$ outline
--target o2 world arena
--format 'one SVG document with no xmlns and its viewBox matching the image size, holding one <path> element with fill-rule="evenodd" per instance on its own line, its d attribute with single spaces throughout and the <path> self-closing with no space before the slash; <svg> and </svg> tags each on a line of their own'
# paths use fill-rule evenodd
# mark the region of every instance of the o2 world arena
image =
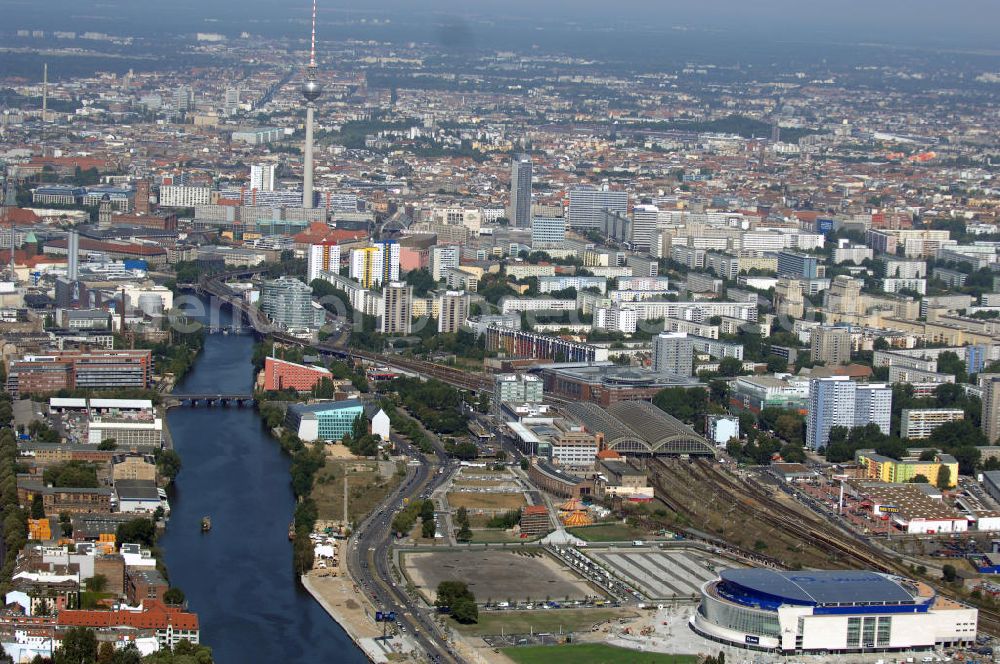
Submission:
<svg viewBox="0 0 1000 664">
<path fill-rule="evenodd" d="M 720 578 L 702 585 L 702 601 L 690 624 L 695 632 L 714 641 L 750 649 L 790 653 L 847 653 L 929 649 L 975 643 L 978 610 L 938 595 L 928 585 L 912 580 L 880 573 L 861 571 L 807 571 L 785 572 L 768 569 L 729 569 L 721 572 Z"/>
</svg>

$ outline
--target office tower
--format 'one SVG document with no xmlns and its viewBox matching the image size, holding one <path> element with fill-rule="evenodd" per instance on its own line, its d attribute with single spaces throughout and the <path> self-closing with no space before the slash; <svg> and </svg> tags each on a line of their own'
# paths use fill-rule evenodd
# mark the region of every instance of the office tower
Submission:
<svg viewBox="0 0 1000 664">
<path fill-rule="evenodd" d="M 136 189 L 134 207 L 134 212 L 138 215 L 147 215 L 151 213 L 150 200 L 150 181 L 145 179 L 139 179 L 136 184 Z"/>
<path fill-rule="evenodd" d="M 511 164 L 510 215 L 510 226 L 524 228 L 530 227 L 531 217 L 532 165 L 530 155 L 521 154 L 515 156 Z"/>
<path fill-rule="evenodd" d="M 340 246 L 333 242 L 320 242 L 322 243 L 311 244 L 309 250 L 307 272 L 307 282 L 311 284 L 313 280 L 319 278 L 319 272 L 328 272 L 339 274 L 340 270 L 340 261 L 341 257 Z"/>
<path fill-rule="evenodd" d="M 68 231 L 67 256 L 68 254 L 67 275 L 67 279 L 72 282 L 79 280 L 79 269 L 78 265 L 79 257 L 79 233 L 75 230 Z"/>
<path fill-rule="evenodd" d="M 367 247 L 352 250 L 350 256 L 350 277 L 358 281 L 362 287 L 368 289 L 377 286 L 380 282 L 383 271 L 382 264 L 382 253 L 378 247 Z"/>
<path fill-rule="evenodd" d="M 239 87 L 225 88 L 223 110 L 226 115 L 235 115 L 239 109 L 240 97 L 241 91 Z"/>
<path fill-rule="evenodd" d="M 685 332 L 665 332 L 660 334 L 654 339 L 653 358 L 653 371 L 674 373 L 683 376 L 691 376 L 693 372 L 693 342 Z"/>
<path fill-rule="evenodd" d="M 313 143 L 315 102 L 323 92 L 323 86 L 316 79 L 317 68 L 315 54 L 316 0 L 313 0 L 312 15 L 312 31 L 310 55 L 310 60 L 306 70 L 306 79 L 302 87 L 301 91 L 307 103 L 306 108 L 306 130 L 303 166 L 303 208 L 310 209 L 314 207 L 313 183 Z"/>
<path fill-rule="evenodd" d="M 401 282 L 391 282 L 382 289 L 383 309 L 380 324 L 380 331 L 384 334 L 410 334 L 412 321 L 412 299 L 413 287 Z"/>
<path fill-rule="evenodd" d="M 979 386 L 982 391 L 982 417 L 981 424 L 984 434 L 991 445 L 995 445 L 1000 435 L 1000 374 L 979 374 Z"/>
<path fill-rule="evenodd" d="M 181 85 L 175 90 L 174 99 L 174 109 L 178 112 L 185 112 L 191 110 L 194 105 L 194 94 L 192 88 L 186 85 Z"/>
<path fill-rule="evenodd" d="M 860 384 L 842 376 L 812 379 L 810 383 L 806 435 L 806 443 L 809 448 L 814 449 L 828 445 L 830 431 L 835 425 L 849 429 L 873 423 L 877 424 L 882 432 L 888 435 L 890 431 L 892 392 L 888 384 Z"/>
<path fill-rule="evenodd" d="M 457 268 L 460 264 L 460 247 L 456 245 L 445 245 L 441 246 L 435 246 L 431 249 L 430 256 L 430 269 L 432 277 L 435 281 L 439 281 L 444 278 L 444 274 L 447 269 L 452 267 Z"/>
<path fill-rule="evenodd" d="M 438 333 L 458 333 L 468 316 L 470 297 L 465 291 L 447 291 L 439 297 Z"/>
<path fill-rule="evenodd" d="M 276 164 L 255 164 L 251 166 L 250 175 L 250 187 L 251 191 L 266 192 L 274 191 Z"/>
<path fill-rule="evenodd" d="M 569 194 L 568 223 L 570 228 L 586 230 L 590 229 L 601 230 L 604 210 L 625 215 L 628 207 L 628 192 L 601 190 L 590 187 L 571 190 Z"/>
<path fill-rule="evenodd" d="M 561 248 L 565 240 L 565 236 L 566 220 L 562 217 L 533 217 L 531 224 L 531 235 L 532 249 Z"/>
<path fill-rule="evenodd" d="M 396 240 L 384 240 L 379 242 L 375 245 L 379 250 L 381 254 L 381 276 L 378 282 L 383 283 L 398 281 L 400 277 L 400 246 Z"/>
<path fill-rule="evenodd" d="M 631 227 L 630 239 L 633 249 L 640 250 L 648 250 L 652 245 L 654 235 L 657 227 L 659 210 L 655 205 L 636 205 L 633 211 L 633 217 Z"/>
<path fill-rule="evenodd" d="M 273 322 L 282 326 L 287 329 L 298 328 L 311 328 L 316 327 L 317 315 L 311 299 L 312 290 L 309 286 L 294 278 L 284 276 L 275 280 L 265 281 L 261 287 L 260 308 Z"/>
<path fill-rule="evenodd" d="M 851 354 L 851 334 L 849 328 L 844 327 L 822 326 L 811 331 L 811 361 L 816 362 L 822 362 L 829 366 L 834 366 L 849 363 Z"/>
<path fill-rule="evenodd" d="M 819 259 L 815 256 L 795 252 L 783 251 L 778 253 L 777 262 L 777 274 L 780 276 L 789 276 L 797 278 L 810 279 L 816 279 L 819 275 Z"/>
<path fill-rule="evenodd" d="M 105 229 L 110 228 L 112 216 L 112 203 L 108 194 L 104 194 L 99 203 L 98 216 L 98 229 Z"/>
</svg>

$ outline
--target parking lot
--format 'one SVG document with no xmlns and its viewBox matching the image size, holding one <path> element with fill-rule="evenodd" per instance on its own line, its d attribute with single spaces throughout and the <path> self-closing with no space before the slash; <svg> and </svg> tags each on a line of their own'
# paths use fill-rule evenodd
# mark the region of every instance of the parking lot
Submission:
<svg viewBox="0 0 1000 664">
<path fill-rule="evenodd" d="M 678 598 L 688 598 L 699 595 L 701 584 L 716 578 L 720 569 L 741 566 L 736 563 L 694 548 L 686 548 L 678 550 L 665 550 L 646 548 L 629 549 L 591 549 L 586 551 L 586 555 L 611 570 L 651 600 L 666 600 Z"/>
</svg>

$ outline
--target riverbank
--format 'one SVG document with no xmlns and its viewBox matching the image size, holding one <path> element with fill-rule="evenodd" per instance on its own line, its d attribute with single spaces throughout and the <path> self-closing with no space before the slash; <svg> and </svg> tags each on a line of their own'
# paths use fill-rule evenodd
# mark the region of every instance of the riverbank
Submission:
<svg viewBox="0 0 1000 664">
<path fill-rule="evenodd" d="M 397 652 L 381 641 L 382 630 L 375 622 L 370 605 L 360 592 L 348 574 L 345 562 L 341 562 L 337 576 L 320 576 L 315 570 L 303 575 L 299 578 L 304 588 L 343 630 L 371 661 L 380 664 L 388 662 L 390 654 Z M 391 640 L 398 649 L 399 641 L 397 637 Z M 347 556 L 340 556 L 342 560 Z"/>
<path fill-rule="evenodd" d="M 293 568 L 287 526 L 297 503 L 289 480 L 291 459 L 270 436 L 253 408 L 183 408 L 168 408 L 167 417 L 175 449 L 183 457 L 184 467 L 171 491 L 171 524 L 160 541 L 172 581 L 185 590 L 191 610 L 198 612 L 203 642 L 211 644 L 216 663 L 336 661 L 342 664 L 360 664 L 371 661 L 300 582 Z M 176 385 L 171 398 L 186 394 L 249 393 L 252 389 L 252 337 L 237 335 L 208 335 L 194 367 Z M 210 533 L 201 533 L 200 520 L 209 514 L 213 524 Z"/>
</svg>

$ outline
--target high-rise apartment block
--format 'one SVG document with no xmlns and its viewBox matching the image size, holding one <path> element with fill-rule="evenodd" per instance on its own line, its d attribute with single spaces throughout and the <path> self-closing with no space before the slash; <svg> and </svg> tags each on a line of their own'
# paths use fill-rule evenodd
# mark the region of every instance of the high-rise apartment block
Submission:
<svg viewBox="0 0 1000 664">
<path fill-rule="evenodd" d="M 654 339 L 653 356 L 653 367 L 654 371 L 675 373 L 684 376 L 691 376 L 693 372 L 693 341 L 685 332 L 665 332 L 660 334 Z"/>
<path fill-rule="evenodd" d="M 383 303 L 382 315 L 380 323 L 380 332 L 384 334 L 410 334 L 412 327 L 412 305 L 413 287 L 401 282 L 390 282 L 382 289 Z"/>
<path fill-rule="evenodd" d="M 831 429 L 836 426 L 851 428 L 873 423 L 877 424 L 882 432 L 888 435 L 890 431 L 892 392 L 888 384 L 861 384 L 841 376 L 810 380 L 808 411 L 806 427 L 806 445 L 812 449 L 827 446 Z"/>
<path fill-rule="evenodd" d="M 251 191 L 266 192 L 274 191 L 275 185 L 275 178 L 276 164 L 270 163 L 256 164 L 251 166 L 250 175 L 250 187 Z"/>
<path fill-rule="evenodd" d="M 834 366 L 849 363 L 851 354 L 851 336 L 850 329 L 845 327 L 821 326 L 811 331 L 811 361 L 816 362 L 822 362 L 829 366 Z"/>
<path fill-rule="evenodd" d="M 465 291 L 447 291 L 439 296 L 438 333 L 458 333 L 468 316 L 470 300 L 470 296 Z"/>
<path fill-rule="evenodd" d="M 331 272 L 336 274 L 340 274 L 340 265 L 341 255 L 340 246 L 333 242 L 320 242 L 322 243 L 311 244 L 309 248 L 307 270 L 307 281 L 311 284 L 313 280 L 318 278 L 320 272 Z"/>
</svg>

